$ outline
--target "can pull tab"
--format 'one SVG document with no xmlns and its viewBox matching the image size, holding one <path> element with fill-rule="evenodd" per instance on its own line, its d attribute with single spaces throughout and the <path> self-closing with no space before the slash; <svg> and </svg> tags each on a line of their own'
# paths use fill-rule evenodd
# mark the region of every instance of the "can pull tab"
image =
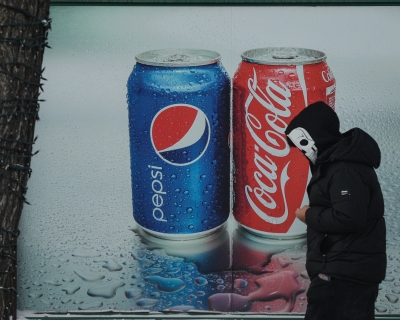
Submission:
<svg viewBox="0 0 400 320">
<path fill-rule="evenodd" d="M 275 59 L 293 59 L 297 56 L 295 52 L 277 52 L 272 55 L 272 57 Z"/>
<path fill-rule="evenodd" d="M 188 55 L 180 54 L 172 54 L 174 55 L 170 55 L 165 58 L 164 62 L 190 62 L 191 59 L 190 58 Z"/>
</svg>

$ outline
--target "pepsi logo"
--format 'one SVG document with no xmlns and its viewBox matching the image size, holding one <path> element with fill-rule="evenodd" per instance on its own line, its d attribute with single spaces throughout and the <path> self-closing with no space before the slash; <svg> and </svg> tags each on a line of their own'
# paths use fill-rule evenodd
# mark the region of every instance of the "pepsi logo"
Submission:
<svg viewBox="0 0 400 320">
<path fill-rule="evenodd" d="M 183 166 L 191 164 L 200 159 L 205 152 L 208 146 L 210 138 L 210 126 L 208 118 L 202 110 L 194 106 L 186 104 L 173 104 L 161 109 L 154 117 L 151 126 L 150 132 L 152 144 L 158 156 L 168 163 L 177 166 Z"/>
</svg>

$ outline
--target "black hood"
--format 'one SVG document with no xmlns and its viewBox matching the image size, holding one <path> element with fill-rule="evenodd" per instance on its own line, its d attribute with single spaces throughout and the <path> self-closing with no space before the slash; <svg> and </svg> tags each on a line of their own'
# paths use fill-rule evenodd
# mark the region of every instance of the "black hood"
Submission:
<svg viewBox="0 0 400 320">
<path fill-rule="evenodd" d="M 320 101 L 310 105 L 304 109 L 297 115 L 295 116 L 289 124 L 285 132 L 287 136 L 293 129 L 302 128 L 306 130 L 314 141 L 318 151 L 318 155 L 322 154 L 322 153 L 333 145 L 340 141 L 341 137 L 341 134 L 339 130 L 340 124 L 338 117 L 334 110 L 322 101 Z M 289 144 L 291 142 L 288 137 Z"/>
<path fill-rule="evenodd" d="M 359 162 L 375 168 L 379 167 L 381 159 L 380 149 L 375 140 L 368 134 L 360 128 L 355 128 L 350 130 L 343 134 L 339 132 L 340 123 L 337 115 L 333 109 L 323 102 L 317 102 L 307 107 L 292 119 L 285 131 L 286 135 L 290 134 L 295 128 L 302 128 L 306 130 L 315 143 L 318 150 L 316 162 L 335 161 L 344 161 Z M 288 136 L 288 143 L 293 146 L 293 144 Z"/>
<path fill-rule="evenodd" d="M 317 158 L 317 162 L 330 161 L 349 161 L 362 163 L 375 168 L 379 167 L 381 159 L 380 149 L 376 141 L 366 132 L 359 128 L 354 128 L 342 134 L 342 138 L 340 141 L 324 152 Z"/>
</svg>

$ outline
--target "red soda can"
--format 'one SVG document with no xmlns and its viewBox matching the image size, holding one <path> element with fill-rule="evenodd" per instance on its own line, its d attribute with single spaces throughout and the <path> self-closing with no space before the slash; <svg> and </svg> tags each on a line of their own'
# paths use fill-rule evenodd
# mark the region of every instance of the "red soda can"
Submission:
<svg viewBox="0 0 400 320">
<path fill-rule="evenodd" d="M 335 101 L 335 79 L 326 61 L 326 55 L 321 51 L 299 48 L 280 48 L 273 47 L 249 50 L 242 54 L 242 61 L 233 79 L 233 144 L 234 178 L 233 182 L 234 194 L 233 215 L 236 221 L 249 231 L 262 236 L 277 238 L 293 238 L 305 236 L 306 226 L 295 217 L 295 210 L 308 203 L 306 188 L 311 175 L 308 161 L 297 148 L 289 148 L 284 131 L 291 120 L 302 110 L 314 102 L 323 101 L 334 109 Z"/>
</svg>

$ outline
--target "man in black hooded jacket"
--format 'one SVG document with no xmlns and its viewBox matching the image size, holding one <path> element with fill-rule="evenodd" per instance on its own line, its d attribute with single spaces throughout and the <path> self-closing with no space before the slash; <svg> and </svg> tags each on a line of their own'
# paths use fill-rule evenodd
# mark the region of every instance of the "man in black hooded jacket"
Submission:
<svg viewBox="0 0 400 320">
<path fill-rule="evenodd" d="M 296 217 L 307 224 L 307 255 L 306 268 L 311 280 L 311 284 L 307 293 L 308 304 L 305 319 L 330 320 L 360 319 L 365 320 L 374 319 L 374 304 L 378 294 L 378 284 L 384 279 L 386 270 L 386 234 L 383 198 L 379 182 L 374 169 L 380 166 L 380 150 L 374 139 L 361 129 L 355 128 L 343 134 L 339 130 L 339 120 L 335 112 L 323 102 L 317 102 L 307 107 L 294 117 L 285 131 L 290 145 L 298 147 L 309 160 L 312 172 L 312 176 L 307 188 L 310 204 L 296 210 Z"/>
</svg>

